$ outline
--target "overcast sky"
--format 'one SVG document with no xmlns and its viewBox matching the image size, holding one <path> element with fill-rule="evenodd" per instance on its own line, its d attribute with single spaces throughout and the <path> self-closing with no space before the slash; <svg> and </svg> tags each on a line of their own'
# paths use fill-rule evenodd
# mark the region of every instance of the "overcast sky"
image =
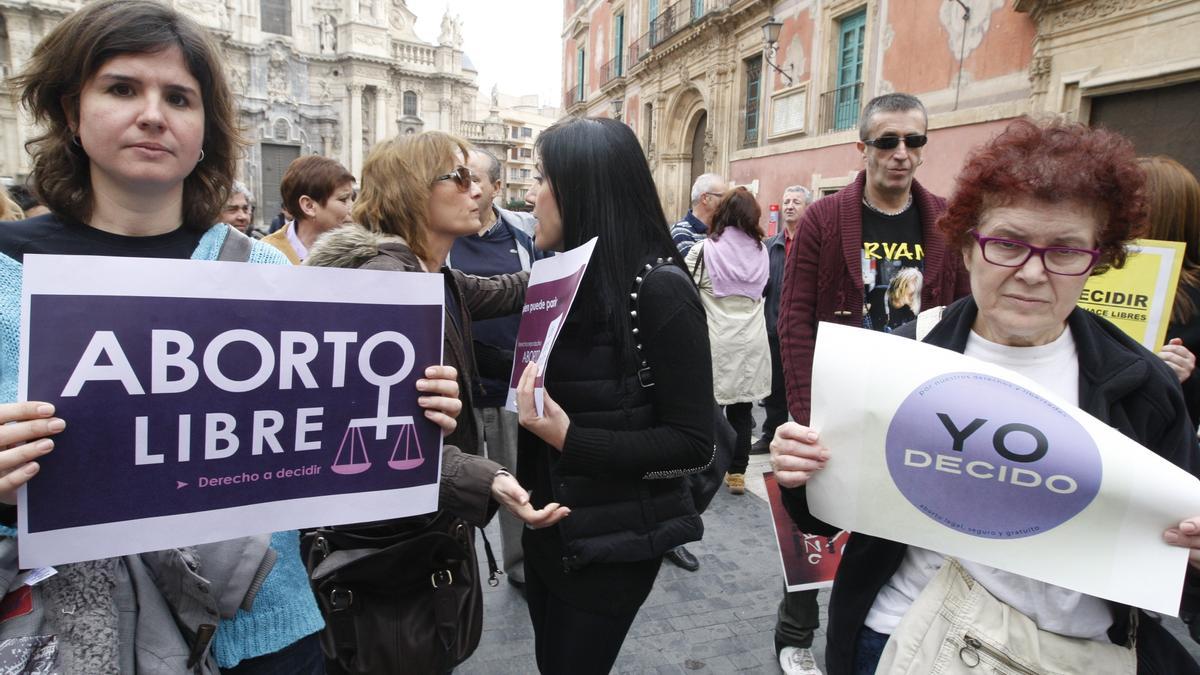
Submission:
<svg viewBox="0 0 1200 675">
<path fill-rule="evenodd" d="M 561 106 L 561 38 L 563 6 L 561 0 L 406 0 L 408 6 L 418 17 L 416 31 L 421 38 L 436 44 L 440 31 L 441 19 L 447 7 L 462 18 L 464 50 L 478 69 L 480 92 L 487 95 L 494 84 L 498 84 L 501 91 L 510 95 L 539 94 L 543 104 Z"/>
</svg>

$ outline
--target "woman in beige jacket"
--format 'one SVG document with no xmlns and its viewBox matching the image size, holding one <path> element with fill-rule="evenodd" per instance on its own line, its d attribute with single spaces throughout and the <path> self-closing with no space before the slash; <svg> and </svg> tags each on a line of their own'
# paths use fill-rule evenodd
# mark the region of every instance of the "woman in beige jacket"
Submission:
<svg viewBox="0 0 1200 675">
<path fill-rule="evenodd" d="M 753 402 L 769 395 L 771 388 L 770 354 L 764 312 L 764 291 L 769 272 L 769 259 L 760 224 L 761 211 L 753 195 L 740 186 L 725 193 L 715 212 L 709 239 L 691 248 L 685 261 L 698 285 L 707 315 L 712 358 L 714 393 L 717 403 L 724 406 L 726 416 L 738 435 L 726 481 L 731 494 L 744 494 L 744 476 L 749 457 Z"/>
</svg>

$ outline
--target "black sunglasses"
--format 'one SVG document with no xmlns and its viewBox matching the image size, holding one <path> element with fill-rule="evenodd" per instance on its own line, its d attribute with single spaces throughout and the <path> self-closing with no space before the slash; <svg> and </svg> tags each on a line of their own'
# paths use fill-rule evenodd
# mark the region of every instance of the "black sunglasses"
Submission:
<svg viewBox="0 0 1200 675">
<path fill-rule="evenodd" d="M 459 166 L 453 172 L 435 177 L 431 183 L 436 183 L 445 180 L 453 180 L 462 191 L 467 191 L 470 187 L 473 181 L 474 174 L 470 169 L 464 166 Z"/>
<path fill-rule="evenodd" d="M 862 140 L 864 144 L 869 145 L 882 150 L 891 150 L 897 148 L 901 140 L 904 141 L 906 148 L 912 149 L 922 147 L 927 143 L 928 139 L 925 134 L 910 134 L 902 137 L 893 135 L 884 136 L 873 139 Z"/>
</svg>

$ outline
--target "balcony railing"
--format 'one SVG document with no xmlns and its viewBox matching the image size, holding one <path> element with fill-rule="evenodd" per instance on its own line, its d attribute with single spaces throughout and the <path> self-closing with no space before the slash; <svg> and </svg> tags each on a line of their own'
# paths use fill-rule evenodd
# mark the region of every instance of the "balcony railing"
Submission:
<svg viewBox="0 0 1200 675">
<path fill-rule="evenodd" d="M 624 76 L 624 55 L 619 53 L 618 55 L 606 63 L 601 68 L 601 87 L 605 87 L 612 82 Z"/>
<path fill-rule="evenodd" d="M 393 59 L 406 63 L 428 66 L 434 66 L 436 63 L 436 50 L 432 47 L 394 40 L 391 44 Z"/>
<path fill-rule="evenodd" d="M 459 124 L 458 133 L 461 137 L 472 140 L 483 139 L 485 136 L 484 122 L 468 121 L 461 121 Z"/>
<path fill-rule="evenodd" d="M 853 84 L 842 86 L 821 94 L 819 102 L 818 133 L 824 133 L 852 128 L 858 124 L 862 101 L 862 81 Z"/>
<path fill-rule="evenodd" d="M 574 106 L 581 103 L 583 99 L 578 85 L 571 85 L 564 94 L 564 110 L 569 110 Z"/>
<path fill-rule="evenodd" d="M 635 65 L 647 57 L 653 49 L 683 29 L 701 20 L 708 15 L 728 7 L 730 0 L 679 0 L 669 6 L 650 22 L 649 30 L 632 43 L 629 48 L 627 67 Z"/>
</svg>

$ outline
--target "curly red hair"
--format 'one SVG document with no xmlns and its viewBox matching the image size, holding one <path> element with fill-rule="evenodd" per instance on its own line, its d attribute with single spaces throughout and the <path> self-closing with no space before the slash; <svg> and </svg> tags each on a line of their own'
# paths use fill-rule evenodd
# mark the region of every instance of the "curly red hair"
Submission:
<svg viewBox="0 0 1200 675">
<path fill-rule="evenodd" d="M 1014 121 L 999 135 L 972 152 L 957 179 L 955 191 L 937 225 L 951 242 L 961 247 L 973 245 L 970 233 L 988 210 L 1025 198 L 1048 202 L 1074 201 L 1095 209 L 1100 224 L 1097 239 L 1101 255 L 1096 273 L 1109 267 L 1120 268 L 1126 260 L 1126 244 L 1140 234 L 1147 217 L 1144 174 L 1138 164 L 1132 143 L 1119 134 L 1104 129 L 1056 120 L 1039 125 L 1026 117 Z"/>
</svg>

